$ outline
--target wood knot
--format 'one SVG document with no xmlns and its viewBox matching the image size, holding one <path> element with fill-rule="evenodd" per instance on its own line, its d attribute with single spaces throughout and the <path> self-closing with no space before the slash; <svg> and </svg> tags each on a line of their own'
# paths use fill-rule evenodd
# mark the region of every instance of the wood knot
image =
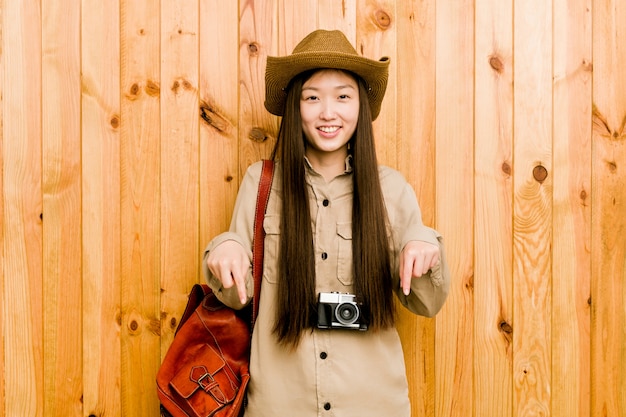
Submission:
<svg viewBox="0 0 626 417">
<path fill-rule="evenodd" d="M 611 173 L 615 173 L 617 170 L 617 165 L 615 161 L 606 161 L 606 164 L 608 168 Z"/>
<path fill-rule="evenodd" d="M 113 129 L 117 129 L 119 127 L 120 123 L 120 117 L 117 115 L 113 115 L 110 120 L 110 124 Z"/>
<path fill-rule="evenodd" d="M 255 56 L 258 55 L 260 49 L 258 43 L 254 42 L 251 42 L 248 46 L 248 51 L 251 56 Z"/>
<path fill-rule="evenodd" d="M 512 172 L 512 170 L 510 164 L 507 162 L 503 162 L 501 168 L 502 171 L 505 175 L 510 176 Z"/>
<path fill-rule="evenodd" d="M 258 127 L 253 127 L 250 131 L 248 137 L 251 140 L 255 142 L 260 143 L 265 142 L 268 138 L 269 137 L 265 134 L 264 130 Z"/>
<path fill-rule="evenodd" d="M 200 116 L 203 121 L 210 126 L 214 128 L 219 132 L 224 132 L 227 130 L 229 123 L 227 119 L 224 116 L 220 115 L 218 110 L 211 105 L 205 101 L 200 101 Z"/>
<path fill-rule="evenodd" d="M 513 331 L 512 327 L 509 323 L 504 320 L 502 320 L 499 324 L 498 326 L 500 330 L 501 331 L 506 334 L 512 334 Z"/>
<path fill-rule="evenodd" d="M 467 280 L 465 284 L 465 288 L 470 291 L 473 291 L 474 287 L 474 278 L 473 273 Z"/>
<path fill-rule="evenodd" d="M 160 86 L 155 82 L 151 80 L 147 80 L 145 88 L 144 86 L 144 91 L 149 95 L 153 97 L 158 97 L 160 94 Z"/>
<path fill-rule="evenodd" d="M 177 321 L 176 317 L 172 317 L 170 320 L 170 326 L 172 329 L 176 329 L 177 325 Z"/>
<path fill-rule="evenodd" d="M 171 89 L 174 93 L 174 94 L 178 94 L 179 91 L 181 87 L 185 90 L 189 90 L 187 91 L 193 90 L 193 86 L 192 85 L 188 80 L 184 79 L 179 79 L 181 80 L 174 80 Z"/>
<path fill-rule="evenodd" d="M 619 128 L 615 129 L 610 126 L 608 120 L 597 107 L 594 102 L 592 105 L 592 112 L 593 130 L 605 138 L 612 140 L 621 140 L 626 139 L 626 115 L 623 116 L 621 123 Z"/>
<path fill-rule="evenodd" d="M 128 99 L 133 100 L 137 99 L 140 92 L 140 88 L 138 84 L 137 83 L 133 83 L 130 88 L 128 93 L 127 96 Z"/>
<path fill-rule="evenodd" d="M 546 168 L 545 167 L 541 165 L 537 165 L 533 170 L 533 176 L 536 181 L 540 183 L 540 184 L 544 182 L 548 176 L 548 172 Z"/>
<path fill-rule="evenodd" d="M 376 24 L 380 29 L 386 30 L 390 27 L 391 23 L 391 17 L 386 11 L 379 9 L 375 11 L 374 16 Z"/>
<path fill-rule="evenodd" d="M 224 179 L 225 179 L 226 182 L 230 182 L 233 181 L 234 177 L 231 175 L 226 175 Z"/>
<path fill-rule="evenodd" d="M 148 329 L 151 333 L 155 335 L 160 336 L 161 332 L 161 324 L 160 320 L 153 319 L 148 321 L 147 326 L 148 324 Z"/>
<path fill-rule="evenodd" d="M 493 55 L 489 57 L 489 64 L 493 70 L 500 74 L 504 71 L 504 64 L 500 57 L 496 55 Z"/>
</svg>

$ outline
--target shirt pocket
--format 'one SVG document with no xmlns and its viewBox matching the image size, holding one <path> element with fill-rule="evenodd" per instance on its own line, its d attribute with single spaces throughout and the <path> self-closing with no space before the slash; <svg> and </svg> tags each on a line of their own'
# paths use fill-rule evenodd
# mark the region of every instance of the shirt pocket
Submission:
<svg viewBox="0 0 626 417">
<path fill-rule="evenodd" d="M 280 234 L 280 215 L 266 215 L 264 219 L 263 226 L 265 232 L 264 249 L 264 255 L 263 276 L 264 280 L 272 284 L 276 284 L 278 280 L 278 266 L 277 262 L 279 254 Z"/>
<path fill-rule="evenodd" d="M 338 256 L 337 261 L 337 279 L 344 285 L 349 286 L 353 285 L 353 271 L 352 248 L 352 222 L 344 222 L 342 223 L 337 223 L 337 240 L 338 244 L 337 251 Z"/>
</svg>

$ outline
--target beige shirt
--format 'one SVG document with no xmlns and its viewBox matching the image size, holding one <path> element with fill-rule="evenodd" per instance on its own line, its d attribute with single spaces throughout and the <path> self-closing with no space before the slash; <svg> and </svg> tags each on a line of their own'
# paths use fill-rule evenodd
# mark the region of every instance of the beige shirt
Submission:
<svg viewBox="0 0 626 417">
<path fill-rule="evenodd" d="M 395 328 L 382 331 L 330 330 L 315 330 L 305 333 L 296 351 L 286 351 L 278 345 L 271 331 L 275 317 L 275 301 L 277 293 L 277 260 L 280 234 L 281 166 L 278 162 L 264 224 L 266 234 L 263 278 L 259 313 L 253 334 L 250 367 L 251 376 L 245 417 L 407 417 L 411 414 L 402 348 Z M 412 312 L 429 317 L 437 314 L 446 299 L 450 280 L 441 238 L 437 232 L 423 225 L 420 210 L 413 190 L 398 171 L 380 166 L 381 183 L 392 231 L 394 286 L 399 301 Z M 317 292 L 352 292 L 352 249 L 351 245 L 352 175 L 348 161 L 346 172 L 328 183 L 307 164 L 307 179 L 309 190 L 315 255 Z M 216 246 L 227 240 L 239 241 L 250 253 L 257 191 L 262 165 L 258 161 L 249 168 L 243 180 L 237 199 L 229 231 L 217 236 L 208 246 L 204 257 Z M 409 240 L 421 240 L 441 245 L 441 261 L 429 275 L 413 280 L 408 297 L 400 289 L 398 259 L 400 251 Z M 235 308 L 241 307 L 235 288 L 223 289 L 218 279 L 212 276 L 203 261 L 203 268 L 208 283 L 223 302 Z M 253 293 L 252 278 L 250 273 L 247 288 L 249 298 Z"/>
</svg>

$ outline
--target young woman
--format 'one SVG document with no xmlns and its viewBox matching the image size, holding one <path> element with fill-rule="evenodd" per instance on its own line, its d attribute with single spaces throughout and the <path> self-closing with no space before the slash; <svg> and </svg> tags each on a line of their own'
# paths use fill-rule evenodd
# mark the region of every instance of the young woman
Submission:
<svg viewBox="0 0 626 417">
<path fill-rule="evenodd" d="M 395 328 L 394 297 L 413 313 L 430 317 L 439 311 L 448 295 L 449 277 L 440 234 L 424 225 L 414 191 L 399 172 L 377 164 L 371 120 L 378 116 L 387 83 L 389 59 L 375 61 L 359 56 L 342 32 L 317 30 L 303 39 L 288 57 L 267 57 L 265 108 L 282 119 L 272 158 L 277 164 L 264 224 L 266 234 L 263 278 L 259 313 L 253 333 L 246 417 L 380 416 L 405 417 L 411 416 L 402 347 Z M 250 268 L 254 213 L 261 168 L 260 161 L 249 168 L 239 190 L 230 230 L 214 238 L 205 252 L 204 270 L 209 285 L 223 302 L 237 309 L 249 303 L 254 292 Z"/>
</svg>

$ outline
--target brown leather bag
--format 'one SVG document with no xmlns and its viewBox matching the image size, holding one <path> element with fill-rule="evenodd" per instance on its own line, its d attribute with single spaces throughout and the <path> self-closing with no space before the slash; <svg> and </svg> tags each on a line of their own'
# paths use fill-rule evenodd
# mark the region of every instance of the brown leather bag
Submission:
<svg viewBox="0 0 626 417">
<path fill-rule="evenodd" d="M 253 255 L 254 298 L 251 305 L 237 312 L 221 303 L 206 284 L 197 284 L 192 288 L 186 308 L 182 316 L 174 338 L 157 373 L 157 391 L 161 404 L 161 414 L 176 417 L 235 417 L 243 415 L 246 389 L 250 378 L 249 363 L 251 333 L 258 310 L 263 259 L 263 245 L 264 239 L 263 220 L 269 197 L 273 173 L 273 161 L 264 160 L 258 194 L 254 226 Z"/>
</svg>

